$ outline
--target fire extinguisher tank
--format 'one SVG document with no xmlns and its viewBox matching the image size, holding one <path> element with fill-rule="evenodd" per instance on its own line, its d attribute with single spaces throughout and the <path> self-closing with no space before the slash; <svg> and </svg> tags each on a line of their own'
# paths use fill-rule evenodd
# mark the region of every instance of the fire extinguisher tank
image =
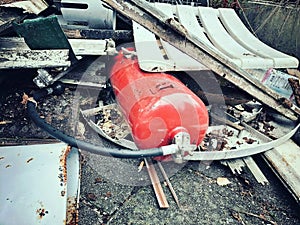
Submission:
<svg viewBox="0 0 300 225">
<path fill-rule="evenodd" d="M 208 126 L 208 114 L 204 104 L 195 94 L 176 78 L 165 73 L 150 73 L 140 70 L 138 63 L 136 59 L 128 58 L 124 57 L 121 50 L 120 53 L 115 57 L 115 61 L 110 74 L 110 79 L 117 101 L 123 112 L 131 129 L 132 135 L 137 146 L 142 149 L 158 147 L 170 144 L 177 133 L 181 131 L 189 132 L 191 144 L 200 144 L 204 137 Z"/>
</svg>

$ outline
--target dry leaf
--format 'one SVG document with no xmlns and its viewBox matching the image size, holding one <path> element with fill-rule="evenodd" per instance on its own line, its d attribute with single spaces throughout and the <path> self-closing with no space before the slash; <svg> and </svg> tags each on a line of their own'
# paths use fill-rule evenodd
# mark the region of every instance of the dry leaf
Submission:
<svg viewBox="0 0 300 225">
<path fill-rule="evenodd" d="M 227 185 L 231 183 L 227 178 L 223 177 L 218 177 L 217 179 L 217 183 L 219 186 L 223 186 Z"/>
</svg>

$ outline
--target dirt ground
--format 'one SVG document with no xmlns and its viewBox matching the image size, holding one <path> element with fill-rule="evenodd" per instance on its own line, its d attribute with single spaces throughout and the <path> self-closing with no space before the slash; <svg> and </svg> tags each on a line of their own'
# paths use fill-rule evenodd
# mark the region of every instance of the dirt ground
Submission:
<svg viewBox="0 0 300 225">
<path fill-rule="evenodd" d="M 154 193 L 144 167 L 141 172 L 136 172 L 141 160 L 118 159 L 96 155 L 83 151 L 81 161 L 82 166 L 80 202 L 79 207 L 79 225 L 99 224 L 272 224 L 293 225 L 300 224 L 299 206 L 276 177 L 264 163 L 259 156 L 255 157 L 263 172 L 269 180 L 269 184 L 263 185 L 258 183 L 247 169 L 241 174 L 232 174 L 229 169 L 218 162 L 190 162 L 176 168 L 170 175 L 170 179 L 179 198 L 180 207 L 177 206 L 168 189 L 163 182 L 163 188 L 170 206 L 168 209 L 159 209 Z M 31 80 L 35 75 L 35 71 L 5 71 L 1 72 L 2 79 L 0 85 L 0 145 L 9 145 L 47 143 L 55 141 L 51 136 L 36 126 L 29 118 L 21 102 L 23 93 L 29 93 L 36 88 Z M 69 134 L 85 140 L 103 145 L 103 149 L 113 145 L 101 139 L 85 123 L 79 112 L 78 108 L 87 108 L 95 106 L 95 101 L 89 96 L 95 96 L 90 88 L 84 88 L 79 91 L 75 86 L 68 86 L 64 94 L 43 99 L 38 105 L 38 110 L 40 114 L 47 122 Z M 223 186 L 216 183 L 219 177 L 227 178 L 230 183 Z M 168 165 L 162 164 L 167 168 L 174 168 L 173 164 Z M 133 172 L 127 169 L 133 167 Z"/>
</svg>

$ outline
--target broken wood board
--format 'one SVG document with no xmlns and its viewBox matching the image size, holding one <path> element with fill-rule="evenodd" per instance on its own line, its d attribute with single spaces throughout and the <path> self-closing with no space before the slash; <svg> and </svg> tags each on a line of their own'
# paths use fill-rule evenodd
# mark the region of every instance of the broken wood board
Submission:
<svg viewBox="0 0 300 225">
<path fill-rule="evenodd" d="M 46 1 L 42 0 L 31 0 L 29 1 L 21 1 L 13 2 L 9 4 L 5 4 L 0 6 L 3 7 L 7 7 L 18 8 L 22 9 L 26 12 L 38 15 L 39 14 L 43 11 L 47 9 L 48 7 L 48 5 Z"/>
<path fill-rule="evenodd" d="M 287 189 L 292 195 L 299 204 L 300 202 L 300 147 L 296 143 L 289 139 L 288 141 L 262 154 L 263 158 L 281 181 Z M 271 139 L 259 132 L 255 129 L 250 127 L 245 124 L 242 124 L 245 126 L 258 136 L 259 136 L 260 140 L 266 142 L 270 141 Z M 279 126 L 285 129 L 284 125 L 278 125 Z M 279 124 L 284 124 L 283 122 Z M 275 135 L 279 136 L 280 134 Z"/>
<path fill-rule="evenodd" d="M 169 208 L 169 204 L 168 203 L 160 182 L 159 178 L 157 174 L 154 166 L 150 158 L 149 160 L 145 158 L 144 160 L 146 165 L 149 176 L 155 193 L 158 203 L 160 208 Z"/>
<path fill-rule="evenodd" d="M 119 0 L 115 1 L 109 0 L 102 0 L 122 14 L 133 20 L 149 30 L 162 39 L 166 41 L 204 65 L 228 81 L 232 83 L 266 105 L 290 119 L 296 121 L 300 113 L 300 109 L 287 99 L 283 100 L 281 96 L 269 88 L 266 87 L 244 70 L 221 55 L 208 45 L 196 36 L 187 32 L 186 28 L 175 19 L 166 15 L 162 11 L 157 9 L 147 2 L 140 0 L 131 0 L 124 2 Z"/>
<path fill-rule="evenodd" d="M 79 39 L 68 39 L 68 40 L 73 51 L 76 56 L 91 55 L 107 55 L 107 49 L 108 41 L 106 40 L 99 40 Z M 23 38 L 13 37 L 0 37 L 0 50 L 30 50 L 30 49 Z"/>
<path fill-rule="evenodd" d="M 29 14 L 24 14 L 21 9 L 11 8 L 0 7 L 0 35 L 5 35 L 10 33 L 13 32 L 13 23 L 17 23 L 21 21 L 27 17 L 28 15 Z"/>
<path fill-rule="evenodd" d="M 28 68 L 37 68 L 66 67 L 70 66 L 69 55 L 69 50 L 64 50 L 6 50 L 0 51 L 0 69 L 7 69 Z"/>
<path fill-rule="evenodd" d="M 133 40 L 133 34 L 132 30 L 117 30 L 97 29 L 69 29 L 62 26 L 62 28 L 65 34 L 68 38 L 77 39 L 85 39 L 83 38 L 90 39 L 107 39 L 111 38 L 115 41 L 132 42 Z"/>
</svg>

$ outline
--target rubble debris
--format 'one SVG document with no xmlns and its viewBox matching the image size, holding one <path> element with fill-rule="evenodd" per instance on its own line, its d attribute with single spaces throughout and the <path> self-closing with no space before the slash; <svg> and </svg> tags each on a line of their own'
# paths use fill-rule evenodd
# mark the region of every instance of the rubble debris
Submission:
<svg viewBox="0 0 300 225">
<path fill-rule="evenodd" d="M 8 50 L 0 51 L 0 69 L 7 69 L 28 68 L 41 68 L 66 67 L 70 66 L 69 55 L 69 49 L 62 50 L 56 49 L 52 50 L 18 50 L 16 51 L 12 50 Z"/>
<path fill-rule="evenodd" d="M 296 69 L 292 69 L 288 68 L 287 70 L 288 74 L 289 74 L 298 78 L 299 80 L 300 78 L 300 71 Z"/>
<path fill-rule="evenodd" d="M 97 198 L 95 194 L 93 193 L 87 193 L 86 196 L 88 200 L 92 201 L 96 201 Z"/>
<path fill-rule="evenodd" d="M 292 88 L 294 97 L 295 99 L 295 101 L 298 107 L 300 107 L 300 87 L 299 80 L 297 79 L 289 78 L 288 80 Z"/>
<path fill-rule="evenodd" d="M 141 172 L 144 166 L 145 161 L 143 160 L 142 160 L 139 165 L 138 168 L 138 172 Z"/>
<path fill-rule="evenodd" d="M 96 120 L 97 126 L 98 126 L 109 136 L 113 139 L 119 140 L 124 138 L 125 137 L 130 133 L 128 125 L 125 120 L 120 110 L 118 110 L 118 106 L 115 104 L 111 104 L 113 105 L 108 105 L 101 107 L 103 108 L 97 112 L 96 116 Z"/>
</svg>

